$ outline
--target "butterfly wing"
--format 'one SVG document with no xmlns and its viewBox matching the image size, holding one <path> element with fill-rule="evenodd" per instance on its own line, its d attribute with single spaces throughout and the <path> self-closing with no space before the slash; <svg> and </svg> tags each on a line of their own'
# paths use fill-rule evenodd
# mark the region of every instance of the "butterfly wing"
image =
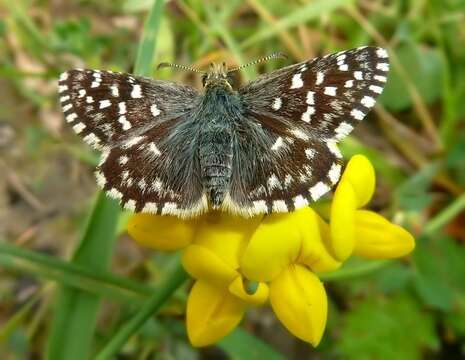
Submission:
<svg viewBox="0 0 465 360">
<path fill-rule="evenodd" d="M 206 200 L 203 195 L 201 183 L 197 176 L 199 164 L 194 155 L 194 139 L 189 135 L 195 124 L 190 124 L 189 114 L 196 105 L 198 94 L 196 90 L 190 87 L 171 82 L 148 79 L 127 74 L 90 70 L 72 70 L 61 74 L 59 84 L 60 100 L 66 120 L 78 135 L 91 146 L 102 151 L 102 156 L 96 175 L 98 184 L 112 197 L 118 199 L 128 210 L 165 214 L 175 214 L 181 216 L 189 216 L 206 210 Z"/>
<path fill-rule="evenodd" d="M 339 179 L 342 168 L 341 155 L 336 144 L 349 134 L 353 128 L 368 112 L 383 89 L 389 68 L 387 51 L 374 47 L 363 47 L 333 54 L 284 68 L 261 77 L 239 90 L 244 106 L 244 117 L 250 120 L 245 131 L 240 131 L 236 139 L 230 197 L 227 206 L 233 211 L 248 215 L 271 212 L 287 212 L 304 206 L 324 195 Z"/>
</svg>

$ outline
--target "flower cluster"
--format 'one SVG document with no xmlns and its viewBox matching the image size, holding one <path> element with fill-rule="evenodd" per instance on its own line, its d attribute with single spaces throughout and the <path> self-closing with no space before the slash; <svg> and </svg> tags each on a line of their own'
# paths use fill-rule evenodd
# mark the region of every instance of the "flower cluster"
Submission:
<svg viewBox="0 0 465 360">
<path fill-rule="evenodd" d="M 371 200 L 375 187 L 375 174 L 371 163 L 364 156 L 356 155 L 349 162 L 335 191 L 329 212 L 329 221 L 324 220 L 311 206 L 288 214 L 276 214 L 248 219 L 237 217 L 224 213 L 214 212 L 192 220 L 182 220 L 172 217 L 143 214 L 134 215 L 129 221 L 128 232 L 140 244 L 160 250 L 183 250 L 182 262 L 185 269 L 195 280 L 187 301 L 187 330 L 190 341 L 195 346 L 204 346 L 214 343 L 234 329 L 242 319 L 247 308 L 251 306 L 259 306 L 269 302 L 276 316 L 293 335 L 315 346 L 320 342 L 326 324 L 327 312 L 327 299 L 324 287 L 318 277 L 320 273 L 334 271 L 351 255 L 372 259 L 386 259 L 404 256 L 414 249 L 414 240 L 411 234 L 374 212 L 361 209 Z"/>
</svg>

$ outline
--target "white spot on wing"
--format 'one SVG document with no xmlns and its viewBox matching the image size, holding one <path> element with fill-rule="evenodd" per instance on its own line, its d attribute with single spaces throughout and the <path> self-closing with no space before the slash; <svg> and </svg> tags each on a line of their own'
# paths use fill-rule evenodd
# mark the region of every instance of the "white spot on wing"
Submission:
<svg viewBox="0 0 465 360">
<path fill-rule="evenodd" d="M 350 114 L 351 114 L 351 116 L 357 120 L 363 120 L 363 119 L 365 115 L 363 112 L 357 109 L 353 109 Z"/>
<path fill-rule="evenodd" d="M 59 78 L 60 81 L 64 81 L 67 80 L 68 76 L 69 76 L 68 72 L 65 72 L 61 74 Z"/>
<path fill-rule="evenodd" d="M 73 126 L 73 130 L 78 134 L 82 132 L 86 127 L 86 125 L 84 123 L 80 122 Z"/>
<path fill-rule="evenodd" d="M 117 97 L 119 96 L 119 90 L 117 85 L 112 85 L 111 88 L 111 92 L 112 96 Z"/>
<path fill-rule="evenodd" d="M 123 194 L 115 188 L 111 188 L 107 193 L 110 197 L 115 198 L 113 199 L 121 200 L 123 196 Z"/>
<path fill-rule="evenodd" d="M 389 64 L 387 63 L 378 63 L 376 67 L 378 70 L 385 71 L 385 72 L 389 71 Z"/>
<path fill-rule="evenodd" d="M 364 96 L 361 101 L 362 105 L 363 105 L 368 108 L 370 108 L 374 106 L 376 101 L 375 100 L 373 97 L 368 96 Z"/>
<path fill-rule="evenodd" d="M 324 91 L 324 95 L 325 94 L 329 96 L 336 96 L 336 92 L 337 88 L 336 87 L 328 86 L 329 87 L 325 87 Z"/>
<path fill-rule="evenodd" d="M 96 171 L 95 174 L 98 186 L 101 188 L 103 188 L 105 185 L 107 181 L 104 175 L 100 171 Z"/>
<path fill-rule="evenodd" d="M 71 96 L 68 95 L 60 97 L 60 102 L 62 103 L 67 101 L 71 98 L 69 97 Z"/>
<path fill-rule="evenodd" d="M 355 71 L 354 74 L 354 78 L 357 80 L 363 80 L 363 73 L 360 71 Z"/>
<path fill-rule="evenodd" d="M 146 136 L 136 136 L 124 142 L 123 147 L 124 148 L 126 149 L 131 147 L 137 144 L 142 141 L 145 137 Z"/>
<path fill-rule="evenodd" d="M 352 131 L 353 127 L 353 126 L 348 123 L 344 122 L 341 122 L 337 128 L 335 130 L 336 136 L 334 137 L 339 140 L 344 138 Z"/>
<path fill-rule="evenodd" d="M 274 200 L 273 203 L 272 207 L 274 212 L 287 212 L 289 211 L 287 206 L 284 200 Z"/>
<path fill-rule="evenodd" d="M 303 74 L 299 73 L 296 73 L 292 78 L 292 82 L 291 89 L 301 88 L 303 85 L 303 81 L 301 75 Z"/>
<path fill-rule="evenodd" d="M 73 106 L 72 104 L 68 104 L 62 107 L 64 113 L 65 112 L 66 112 L 72 108 Z"/>
<path fill-rule="evenodd" d="M 152 142 L 149 144 L 149 148 L 152 153 L 156 156 L 159 156 L 161 154 L 160 150 L 159 150 L 154 142 Z"/>
<path fill-rule="evenodd" d="M 353 85 L 353 80 L 347 80 L 345 83 L 345 88 L 351 88 Z"/>
<path fill-rule="evenodd" d="M 387 80 L 386 76 L 378 75 L 374 75 L 374 79 L 381 82 L 386 82 Z"/>
<path fill-rule="evenodd" d="M 159 108 L 158 108 L 156 104 L 153 104 L 150 109 L 152 114 L 154 117 L 158 116 L 161 112 Z"/>
<path fill-rule="evenodd" d="M 307 199 L 300 195 L 299 195 L 295 197 L 294 196 L 293 200 L 295 208 L 301 208 L 308 205 L 309 203 Z"/>
<path fill-rule="evenodd" d="M 102 109 L 108 107 L 112 106 L 111 105 L 111 104 L 110 100 L 101 100 L 99 103 L 99 108 Z"/>
<path fill-rule="evenodd" d="M 169 202 L 165 203 L 162 209 L 162 214 L 175 214 L 177 209 L 177 204 L 172 202 Z"/>
<path fill-rule="evenodd" d="M 78 93 L 78 98 L 83 98 L 86 94 L 86 90 L 84 89 L 80 89 Z"/>
<path fill-rule="evenodd" d="M 379 86 L 374 85 L 370 85 L 369 88 L 372 92 L 379 94 L 381 94 L 383 90 L 383 88 Z"/>
<path fill-rule="evenodd" d="M 120 157 L 119 160 L 118 159 L 120 165 L 125 165 L 128 161 L 130 159 L 126 156 L 124 155 Z"/>
<path fill-rule="evenodd" d="M 66 85 L 60 85 L 58 88 L 58 92 L 60 93 L 65 91 L 68 90 L 68 86 Z"/>
<path fill-rule="evenodd" d="M 346 64 L 342 64 L 340 65 L 339 66 L 339 70 L 342 71 L 348 71 L 348 65 Z"/>
<path fill-rule="evenodd" d="M 377 56 L 380 58 L 388 58 L 388 54 L 386 50 L 382 48 L 378 48 L 376 51 Z"/>
<path fill-rule="evenodd" d="M 314 105 L 315 101 L 314 98 L 315 92 L 311 91 L 309 91 L 307 92 L 306 103 L 309 105 Z"/>
<path fill-rule="evenodd" d="M 275 151 L 279 149 L 284 144 L 283 141 L 282 137 L 278 137 L 275 142 L 271 148 L 271 150 Z"/>
<path fill-rule="evenodd" d="M 296 137 L 303 140 L 308 140 L 309 138 L 304 132 L 298 129 L 294 129 L 290 132 Z"/>
<path fill-rule="evenodd" d="M 304 122 L 309 123 L 311 120 L 311 114 L 312 116 L 315 112 L 315 108 L 312 106 L 308 106 L 306 112 L 303 113 L 301 117 L 301 118 Z"/>
<path fill-rule="evenodd" d="M 83 140 L 88 144 L 92 146 L 96 146 L 100 143 L 100 139 L 93 133 L 90 133 L 84 137 Z"/>
<path fill-rule="evenodd" d="M 126 104 L 125 102 L 121 102 L 118 104 L 119 110 L 119 114 L 122 115 L 126 114 L 127 110 L 126 108 Z"/>
<path fill-rule="evenodd" d="M 122 124 L 122 126 L 123 130 L 127 130 L 131 129 L 132 125 L 131 124 L 127 119 L 126 116 L 122 115 L 118 117 L 118 122 Z"/>
<path fill-rule="evenodd" d="M 339 149 L 335 140 L 331 139 L 327 139 L 326 142 L 328 148 L 330 152 L 338 158 L 342 158 L 342 154 Z"/>
<path fill-rule="evenodd" d="M 281 108 L 282 104 L 282 99 L 278 97 L 276 98 L 275 98 L 273 102 L 272 107 L 275 110 L 279 110 Z"/>
<path fill-rule="evenodd" d="M 272 174 L 268 179 L 267 183 L 268 185 L 269 190 L 272 190 L 276 188 L 281 188 L 281 184 L 280 184 L 279 180 L 275 174 Z"/>
<path fill-rule="evenodd" d="M 72 113 L 68 115 L 65 118 L 68 123 L 72 122 L 73 121 L 77 118 L 77 114 L 76 113 Z"/>
<path fill-rule="evenodd" d="M 253 201 L 253 206 L 254 210 L 258 213 L 266 213 L 268 210 L 268 206 L 267 208 L 266 201 L 264 200 Z"/>
<path fill-rule="evenodd" d="M 323 83 L 324 79 L 324 73 L 320 71 L 318 71 L 317 74 L 316 81 L 316 85 L 321 85 L 319 84 Z"/>
<path fill-rule="evenodd" d="M 142 96 L 142 90 L 140 85 L 136 84 L 137 85 L 134 85 L 130 95 L 131 95 L 132 98 L 141 98 Z"/>
<path fill-rule="evenodd" d="M 124 205 L 124 209 L 131 211 L 135 211 L 136 205 L 136 201 L 132 199 L 129 199 Z"/>
<path fill-rule="evenodd" d="M 339 180 L 341 174 L 341 170 L 342 168 L 340 164 L 334 163 L 333 163 L 328 174 L 328 176 L 330 180 L 333 185 Z"/>
<path fill-rule="evenodd" d="M 142 212 L 147 213 L 153 213 L 153 214 L 157 213 L 157 209 L 158 209 L 157 203 L 151 202 L 146 202 L 142 210 Z"/>
<path fill-rule="evenodd" d="M 330 187 L 326 184 L 322 182 L 318 182 L 318 183 L 309 189 L 310 194 L 313 200 L 315 201 L 325 194 L 330 190 Z"/>
<path fill-rule="evenodd" d="M 305 153 L 308 159 L 309 159 L 313 158 L 315 154 L 315 150 L 310 148 L 306 148 L 308 149 L 305 149 Z"/>
</svg>

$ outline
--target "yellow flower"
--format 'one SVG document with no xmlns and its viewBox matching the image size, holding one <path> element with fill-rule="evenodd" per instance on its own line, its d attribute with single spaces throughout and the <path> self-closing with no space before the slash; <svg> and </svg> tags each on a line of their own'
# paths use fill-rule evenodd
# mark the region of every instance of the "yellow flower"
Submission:
<svg viewBox="0 0 465 360">
<path fill-rule="evenodd" d="M 315 346 L 319 344 L 325 328 L 327 313 L 327 299 L 325 289 L 318 277 L 319 273 L 337 270 L 351 254 L 371 259 L 385 259 L 403 256 L 414 250 L 414 240 L 411 234 L 372 211 L 361 209 L 371 200 L 375 187 L 375 174 L 371 163 L 364 156 L 356 155 L 349 162 L 335 191 L 327 223 L 310 206 L 288 214 L 274 214 L 247 219 L 217 212 L 212 212 L 197 219 L 185 221 L 172 217 L 139 214 L 132 217 L 128 225 L 128 232 L 139 244 L 161 250 L 183 250 L 182 265 L 195 281 L 188 297 L 186 316 L 188 337 L 194 346 L 205 346 L 216 342 L 235 328 L 241 320 L 248 307 L 265 305 L 268 300 L 277 317 L 293 335 Z"/>
</svg>

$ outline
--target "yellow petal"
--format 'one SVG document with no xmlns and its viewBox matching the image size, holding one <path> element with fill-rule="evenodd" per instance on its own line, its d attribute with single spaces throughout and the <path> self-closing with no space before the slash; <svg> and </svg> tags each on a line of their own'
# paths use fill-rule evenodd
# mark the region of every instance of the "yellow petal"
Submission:
<svg viewBox="0 0 465 360">
<path fill-rule="evenodd" d="M 197 347 L 206 346 L 215 343 L 234 329 L 242 319 L 245 308 L 245 303 L 241 300 L 232 294 L 225 288 L 219 288 L 204 281 L 196 281 L 189 294 L 187 304 L 186 320 L 188 337 L 192 345 Z"/>
<path fill-rule="evenodd" d="M 354 253 L 365 258 L 376 259 L 387 259 L 405 256 L 413 250 L 415 246 L 415 241 L 413 237 L 408 231 L 401 227 L 390 222 L 382 216 L 371 211 L 361 210 L 357 210 L 355 216 L 355 233 L 356 243 Z"/>
<path fill-rule="evenodd" d="M 289 331 L 295 336 L 315 346 L 319 344 L 326 325 L 327 311 L 327 299 L 324 287 L 317 276 L 304 267 L 299 265 L 291 265 L 285 270 L 275 279 L 270 283 L 270 301 L 273 309 L 278 318 Z"/>
<path fill-rule="evenodd" d="M 356 194 L 357 204 L 357 208 L 363 207 L 369 202 L 373 195 L 375 188 L 375 171 L 370 161 L 364 155 L 355 155 L 350 160 L 342 176 L 341 181 L 349 181 L 353 187 Z"/>
<path fill-rule="evenodd" d="M 330 230 L 331 236 L 329 240 L 329 250 L 336 260 L 340 261 L 344 261 L 352 254 L 355 242 L 354 237 L 354 230 L 355 226 L 354 221 L 355 212 L 357 205 L 356 195 L 350 182 L 342 180 L 337 187 L 334 195 L 331 207 L 330 226 Z"/>
<path fill-rule="evenodd" d="M 301 245 L 301 236 L 294 219 L 296 213 L 288 214 L 274 214 L 266 216 L 251 238 L 242 256 L 241 263 L 241 271 L 248 279 L 259 282 L 272 280 L 274 278 L 291 263 L 297 259 Z"/>
<path fill-rule="evenodd" d="M 204 280 L 215 284 L 219 286 L 227 287 L 239 274 L 228 264 L 209 249 L 199 245 L 193 244 L 187 247 L 183 252 L 182 263 L 186 271 L 194 278 Z"/>
<path fill-rule="evenodd" d="M 264 303 L 268 299 L 269 289 L 266 283 L 261 282 L 252 284 L 256 288 L 248 292 L 245 288 L 244 280 L 246 282 L 248 281 L 240 276 L 237 276 L 235 280 L 230 284 L 229 289 L 230 292 L 235 295 L 249 304 L 254 305 L 260 305 Z"/>
<path fill-rule="evenodd" d="M 331 256 L 326 248 L 324 241 L 330 238 L 330 230 L 328 226 L 311 207 L 306 207 L 295 212 L 297 225 L 299 228 L 302 238 L 302 244 L 298 260 L 298 262 L 307 265 L 312 271 L 317 272 L 333 271 L 340 267 L 341 263 L 337 261 Z"/>
<path fill-rule="evenodd" d="M 219 257 L 233 269 L 239 268 L 239 257 L 245 247 L 248 240 L 259 224 L 262 218 L 261 216 L 250 218 L 245 218 L 224 213 L 216 212 L 212 212 L 205 216 L 199 226 L 195 235 L 194 243 L 209 249 Z"/>
<path fill-rule="evenodd" d="M 160 250 L 176 250 L 187 246 L 192 240 L 198 220 L 182 220 L 173 216 L 165 216 L 139 213 L 132 216 L 128 221 L 127 230 L 130 236 L 141 245 Z"/>
</svg>

